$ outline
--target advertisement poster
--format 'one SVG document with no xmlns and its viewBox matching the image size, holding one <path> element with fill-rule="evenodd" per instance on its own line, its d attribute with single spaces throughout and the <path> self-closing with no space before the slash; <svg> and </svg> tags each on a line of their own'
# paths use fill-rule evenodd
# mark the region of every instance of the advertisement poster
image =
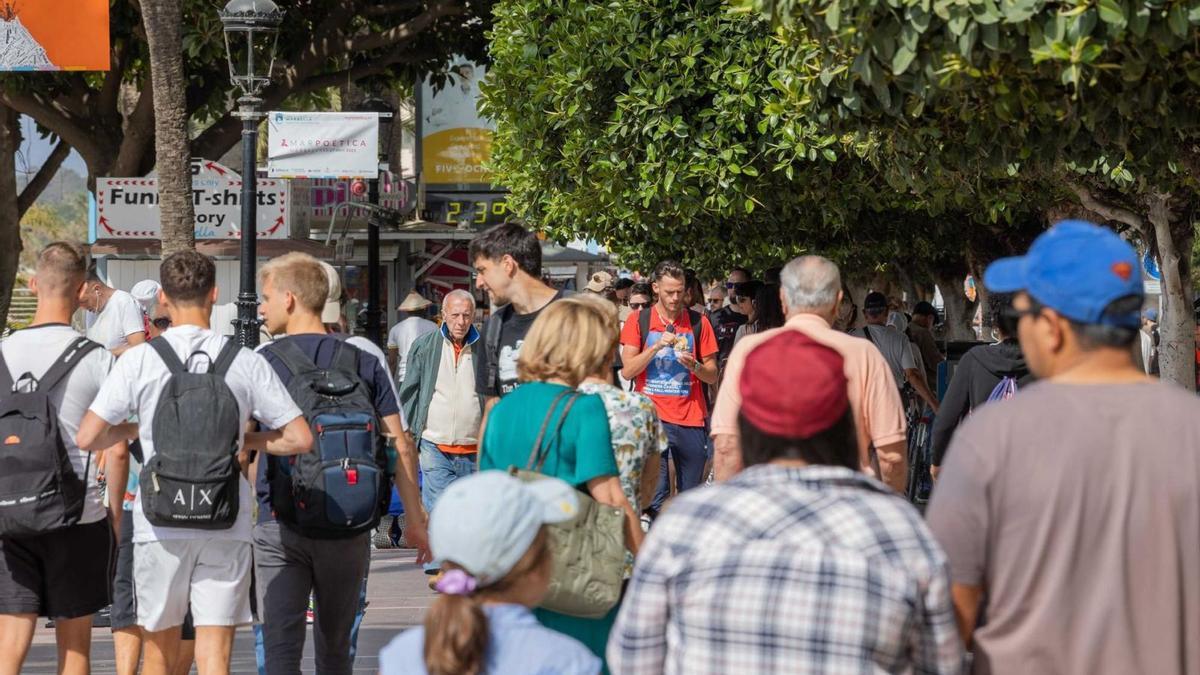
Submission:
<svg viewBox="0 0 1200 675">
<path fill-rule="evenodd" d="M 379 170 L 379 118 L 377 113 L 323 113 L 274 111 L 268 114 L 268 176 L 273 177 L 305 177 L 314 178 L 375 177 Z"/>
<path fill-rule="evenodd" d="M 96 238 L 100 240 L 113 239 L 157 239 L 161 237 L 157 179 L 148 178 L 98 178 L 96 188 Z M 193 199 L 196 221 L 194 230 L 196 239 L 238 239 L 241 234 L 241 178 L 197 176 L 193 178 Z M 286 239 L 291 231 L 295 206 L 286 180 L 258 180 L 257 234 L 259 239 Z"/>
<path fill-rule="evenodd" d="M 435 90 L 433 77 L 427 77 L 420 83 L 418 101 L 418 131 L 420 147 L 420 166 L 426 186 L 432 189 L 469 189 L 474 186 L 491 186 L 491 175 L 483 166 L 490 157 L 494 124 L 478 114 L 479 83 L 486 74 L 486 66 L 458 59 L 453 61 L 442 89 Z"/>
<path fill-rule="evenodd" d="M 27 71 L 106 71 L 110 69 L 109 0 L 70 0 L 69 4 L 60 0 L 0 0 L 0 72 Z"/>
</svg>

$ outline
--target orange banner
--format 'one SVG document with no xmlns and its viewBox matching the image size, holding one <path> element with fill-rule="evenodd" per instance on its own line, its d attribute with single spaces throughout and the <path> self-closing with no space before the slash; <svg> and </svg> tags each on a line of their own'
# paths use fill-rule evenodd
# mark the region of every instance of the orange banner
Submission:
<svg viewBox="0 0 1200 675">
<path fill-rule="evenodd" d="M 105 71 L 110 70 L 109 0 L 0 0 L 0 71 L 42 71 L 65 70 Z"/>
</svg>

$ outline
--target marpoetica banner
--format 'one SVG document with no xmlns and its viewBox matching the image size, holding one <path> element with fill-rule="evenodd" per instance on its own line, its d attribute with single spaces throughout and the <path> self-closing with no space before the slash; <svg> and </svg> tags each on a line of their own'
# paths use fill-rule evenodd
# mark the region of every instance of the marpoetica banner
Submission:
<svg viewBox="0 0 1200 675">
<path fill-rule="evenodd" d="M 273 111 L 268 114 L 268 176 L 273 177 L 306 177 L 313 178 L 376 177 L 379 172 L 379 119 L 377 113 L 343 112 L 339 113 L 289 112 Z"/>
<path fill-rule="evenodd" d="M 109 0 L 0 0 L 0 72 L 23 71 L 105 71 L 110 70 Z"/>
</svg>

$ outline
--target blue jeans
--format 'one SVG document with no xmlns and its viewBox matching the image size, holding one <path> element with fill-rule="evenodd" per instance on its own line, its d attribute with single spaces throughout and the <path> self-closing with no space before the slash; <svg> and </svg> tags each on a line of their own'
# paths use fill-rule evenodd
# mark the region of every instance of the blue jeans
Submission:
<svg viewBox="0 0 1200 675">
<path fill-rule="evenodd" d="M 477 469 L 477 453 L 463 454 L 446 453 L 440 450 L 437 445 L 422 438 L 419 445 L 422 481 L 421 485 L 422 503 L 427 513 L 431 513 L 440 494 L 456 480 L 474 474 Z M 434 560 L 424 565 L 424 569 L 427 574 L 435 574 L 440 568 L 440 564 Z"/>
<path fill-rule="evenodd" d="M 420 466 L 423 479 L 421 487 L 422 503 L 427 513 L 432 511 L 440 494 L 456 480 L 476 473 L 477 453 L 455 454 L 442 452 L 433 442 L 422 439 L 419 446 L 420 452 Z"/>
<path fill-rule="evenodd" d="M 654 512 L 658 512 L 670 493 L 668 462 L 668 458 L 673 458 L 675 466 L 676 488 L 679 493 L 702 484 L 705 478 L 703 474 L 705 464 L 708 457 L 708 438 L 704 427 L 687 427 L 664 422 L 663 426 L 667 434 L 669 443 L 668 450 L 662 453 L 657 490 L 649 509 Z"/>
</svg>

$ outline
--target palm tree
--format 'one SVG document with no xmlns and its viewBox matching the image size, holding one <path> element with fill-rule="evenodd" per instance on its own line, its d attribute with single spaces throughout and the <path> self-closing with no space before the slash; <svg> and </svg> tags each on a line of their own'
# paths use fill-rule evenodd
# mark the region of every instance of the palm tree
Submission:
<svg viewBox="0 0 1200 675">
<path fill-rule="evenodd" d="M 141 3 L 143 20 L 149 48 L 155 124 L 155 147 L 161 226 L 161 254 L 164 258 L 176 251 L 194 249 L 194 213 L 185 91 L 186 84 L 183 63 L 182 28 L 182 0 L 145 0 Z"/>
</svg>

